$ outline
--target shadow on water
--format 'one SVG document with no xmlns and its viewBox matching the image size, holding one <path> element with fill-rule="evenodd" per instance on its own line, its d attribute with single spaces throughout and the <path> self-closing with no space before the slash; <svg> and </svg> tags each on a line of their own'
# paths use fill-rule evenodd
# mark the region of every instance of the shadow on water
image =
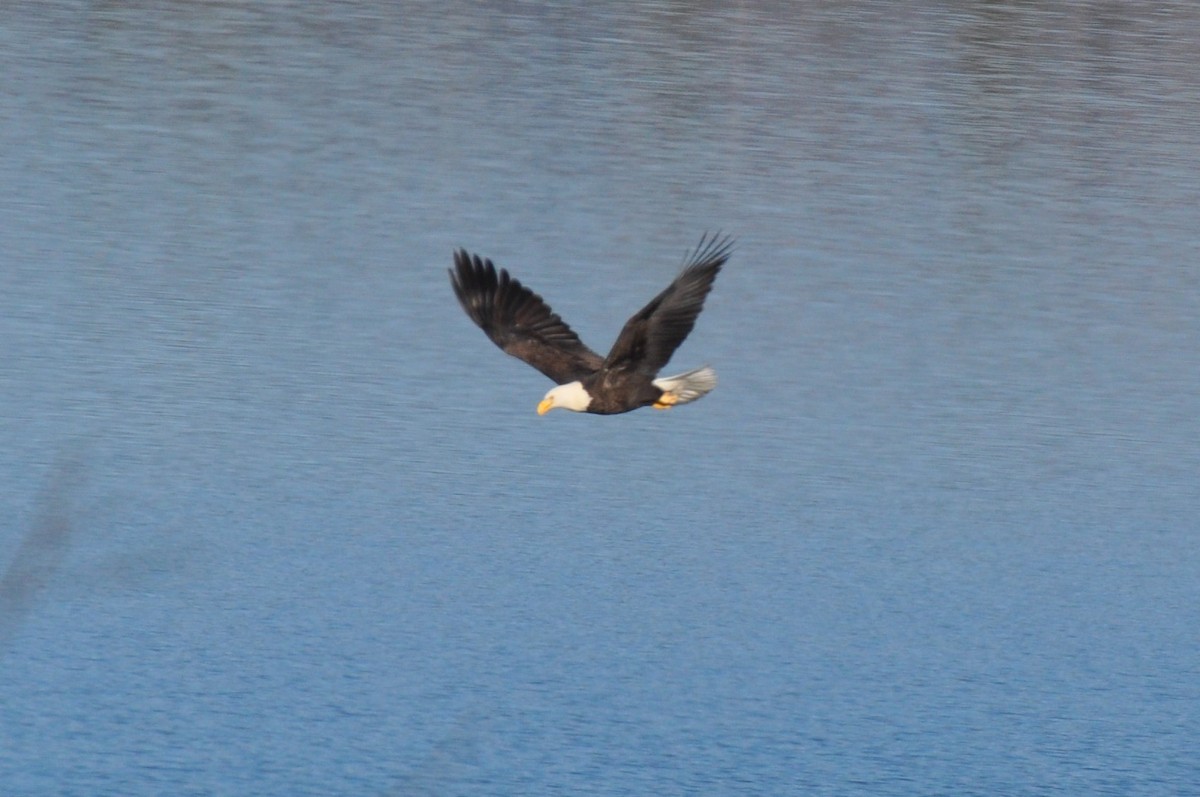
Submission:
<svg viewBox="0 0 1200 797">
<path fill-rule="evenodd" d="M 75 530 L 72 514 L 72 497 L 78 494 L 83 476 L 83 453 L 78 450 L 71 454 L 63 456 L 53 468 L 36 503 L 34 520 L 0 579 L 0 653 L 4 652 L 25 618 L 33 609 L 39 596 L 51 582 L 66 556 Z"/>
<path fill-rule="evenodd" d="M 471 774 L 480 771 L 484 756 L 484 738 L 490 731 L 485 707 L 480 703 L 464 709 L 455 716 L 449 727 L 433 744 L 424 757 L 418 759 L 412 769 L 404 778 L 403 786 L 387 793 L 391 795 L 442 795 L 453 785 L 469 781 Z"/>
</svg>

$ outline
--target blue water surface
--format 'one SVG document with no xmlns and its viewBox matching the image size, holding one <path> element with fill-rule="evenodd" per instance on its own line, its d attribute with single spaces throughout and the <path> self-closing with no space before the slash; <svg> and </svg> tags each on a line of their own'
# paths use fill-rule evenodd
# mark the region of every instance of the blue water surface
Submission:
<svg viewBox="0 0 1200 797">
<path fill-rule="evenodd" d="M 15 795 L 1046 795 L 1200 794 L 1200 538 L 1200 225 L 1200 8 L 1190 3 L 677 5 L 290 4 L 46 2 L 0 17 L 0 497 L 0 792 Z M 493 347 L 457 308 L 445 271 L 459 245 L 493 258 L 543 295 L 595 349 L 606 350 L 626 318 L 665 285 L 705 229 L 735 234 L 739 245 L 672 370 L 710 363 L 722 377 L 716 392 L 691 406 L 608 417 L 533 412 L 550 383 Z"/>
</svg>

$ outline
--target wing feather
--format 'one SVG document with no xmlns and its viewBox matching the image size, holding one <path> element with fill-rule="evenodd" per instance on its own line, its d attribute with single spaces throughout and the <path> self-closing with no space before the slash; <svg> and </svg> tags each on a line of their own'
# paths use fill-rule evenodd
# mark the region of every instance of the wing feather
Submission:
<svg viewBox="0 0 1200 797">
<path fill-rule="evenodd" d="M 577 335 L 543 300 L 502 269 L 498 272 L 491 260 L 459 250 L 454 254 L 455 268 L 450 270 L 451 282 L 458 300 L 469 317 L 505 352 L 520 359 L 561 385 L 595 372 L 604 360 L 580 341 Z"/>
<path fill-rule="evenodd" d="M 686 261 L 680 274 L 670 285 L 627 321 L 604 362 L 606 369 L 634 370 L 653 376 L 663 367 L 690 333 L 718 273 L 731 254 L 734 241 L 731 237 L 706 233 Z"/>
</svg>

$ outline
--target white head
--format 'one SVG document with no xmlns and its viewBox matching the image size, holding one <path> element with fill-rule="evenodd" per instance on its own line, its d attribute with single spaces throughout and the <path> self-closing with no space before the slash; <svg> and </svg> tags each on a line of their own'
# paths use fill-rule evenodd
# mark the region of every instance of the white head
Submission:
<svg viewBox="0 0 1200 797">
<path fill-rule="evenodd" d="M 543 415 L 551 409 L 556 408 L 561 408 L 577 412 L 584 412 L 591 403 L 591 397 L 583 387 L 579 380 L 569 383 L 557 386 L 548 392 L 538 406 L 537 410 L 539 415 Z"/>
</svg>

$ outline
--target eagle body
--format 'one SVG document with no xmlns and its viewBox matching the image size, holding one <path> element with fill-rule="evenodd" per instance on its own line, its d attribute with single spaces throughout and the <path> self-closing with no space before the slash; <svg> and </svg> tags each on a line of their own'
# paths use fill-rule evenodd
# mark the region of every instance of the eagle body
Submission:
<svg viewBox="0 0 1200 797">
<path fill-rule="evenodd" d="M 585 391 L 591 397 L 591 401 L 585 411 L 596 414 L 619 414 L 657 403 L 662 398 L 664 391 L 642 375 L 636 372 L 601 369 L 579 381 Z"/>
<path fill-rule="evenodd" d="M 456 296 L 467 314 L 500 349 L 534 367 L 557 383 L 538 406 L 539 415 L 555 408 L 606 415 L 618 414 L 648 406 L 663 409 L 693 401 L 715 388 L 716 374 L 707 365 L 669 378 L 656 376 L 691 331 L 716 277 L 732 251 L 731 238 L 705 235 L 686 261 L 678 277 L 626 323 L 609 353 L 604 358 L 586 346 L 569 326 L 538 296 L 501 268 L 498 272 L 491 260 L 458 250 L 450 277 Z"/>
</svg>

